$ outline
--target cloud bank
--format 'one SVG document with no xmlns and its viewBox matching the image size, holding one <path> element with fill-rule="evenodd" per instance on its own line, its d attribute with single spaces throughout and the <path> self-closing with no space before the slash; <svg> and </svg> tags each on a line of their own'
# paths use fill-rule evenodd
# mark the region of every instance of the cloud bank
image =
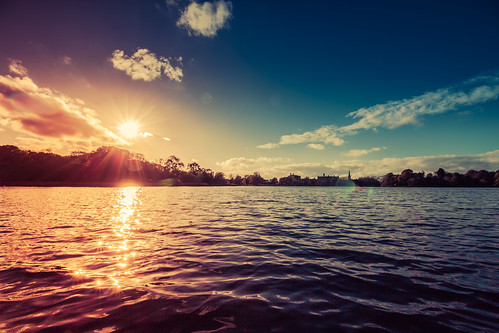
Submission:
<svg viewBox="0 0 499 333">
<path fill-rule="evenodd" d="M 221 168 L 224 172 L 244 175 L 247 174 L 251 174 L 254 172 L 260 172 L 260 170 L 265 170 L 269 168 L 269 166 L 276 162 L 281 162 L 286 160 L 278 157 L 276 158 L 270 158 L 266 157 L 252 158 L 236 157 L 238 158 L 232 158 L 225 161 L 217 163 Z"/>
<path fill-rule="evenodd" d="M 192 2 L 185 8 L 177 22 L 177 26 L 187 29 L 190 35 L 209 37 L 213 37 L 216 36 L 217 32 L 224 27 L 231 16 L 232 8 L 232 3 L 221 0 L 222 1 L 206 2 L 201 5 L 195 2 Z"/>
<path fill-rule="evenodd" d="M 481 170 L 496 171 L 499 167 L 499 150 L 481 154 L 457 155 L 419 156 L 399 158 L 388 158 L 369 160 L 357 160 L 337 161 L 330 164 L 318 163 L 286 163 L 288 160 L 281 158 L 257 158 L 253 159 L 241 158 L 234 158 L 217 164 L 221 166 L 224 172 L 243 175 L 252 173 L 256 171 L 261 173 L 263 177 L 269 178 L 286 176 L 292 173 L 299 175 L 303 177 L 307 176 L 313 178 L 324 173 L 332 175 L 346 176 L 350 170 L 354 178 L 366 176 L 382 176 L 390 172 L 399 173 L 405 169 L 412 169 L 416 172 L 424 171 L 428 173 L 442 168 L 449 172 L 457 172 L 464 173 L 470 169 Z"/>
<path fill-rule="evenodd" d="M 181 68 L 173 66 L 170 61 L 173 60 L 163 57 L 157 57 L 156 54 L 147 49 L 139 49 L 131 56 L 126 56 L 122 50 L 115 49 L 110 60 L 112 63 L 114 68 L 123 71 L 133 79 L 136 80 L 152 81 L 159 78 L 164 74 L 168 78 L 174 81 L 181 82 L 183 77 L 183 72 Z M 181 65 L 181 57 L 175 60 Z"/>
<path fill-rule="evenodd" d="M 50 89 L 40 87 L 28 77 L 13 77 L 9 75 L 0 75 L 0 124 L 30 137 L 18 138 L 20 142 L 30 145 L 30 148 L 40 146 L 56 148 L 71 147 L 78 149 L 91 148 L 105 144 L 124 144 L 125 142 L 116 135 L 101 125 L 94 111 L 85 106 L 83 102 L 69 97 Z M 19 71 L 24 74 L 28 71 Z M 15 64 L 20 65 L 20 61 Z"/>
<path fill-rule="evenodd" d="M 459 155 L 418 156 L 399 158 L 385 158 L 377 160 L 362 161 L 358 160 L 334 162 L 331 166 L 335 169 L 344 172 L 349 169 L 354 173 L 356 177 L 365 176 L 381 176 L 390 172 L 399 173 L 405 169 L 411 169 L 417 172 L 421 171 L 430 172 L 438 171 L 438 168 L 442 168 L 449 172 L 458 172 L 463 173 L 471 169 L 478 170 L 496 171 L 499 167 L 499 150 L 494 151 L 481 154 Z"/>
<path fill-rule="evenodd" d="M 375 130 L 380 127 L 390 129 L 394 129 L 401 126 L 418 123 L 423 116 L 443 113 L 457 110 L 458 108 L 492 101 L 499 98 L 499 75 L 479 76 L 457 85 L 422 94 L 412 98 L 389 102 L 357 110 L 348 114 L 347 117 L 358 120 L 350 125 L 339 127 L 332 125 L 325 125 L 315 130 L 297 134 L 282 135 L 278 145 L 271 143 L 258 146 L 259 148 L 268 147 L 276 148 L 283 144 L 317 143 L 332 144 L 338 147 L 345 142 L 343 137 L 357 134 L 359 130 Z"/>
</svg>

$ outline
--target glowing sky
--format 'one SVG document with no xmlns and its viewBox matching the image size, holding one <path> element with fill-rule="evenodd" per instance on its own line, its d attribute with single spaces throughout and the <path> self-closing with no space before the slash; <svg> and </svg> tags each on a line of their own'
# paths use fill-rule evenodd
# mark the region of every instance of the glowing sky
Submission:
<svg viewBox="0 0 499 333">
<path fill-rule="evenodd" d="M 380 175 L 405 169 L 433 171 L 439 168 L 462 172 L 472 168 L 494 171 L 499 168 L 499 7 L 498 1 L 176 1 L 16 1 L 0 2 L 0 144 L 11 144 L 33 150 L 51 149 L 63 155 L 76 150 L 89 151 L 103 145 L 113 145 L 143 154 L 150 160 L 176 155 L 186 163 L 197 161 L 201 166 L 230 174 L 246 174 L 257 170 L 267 177 L 282 177 L 292 172 L 305 176 L 315 176 L 323 173 L 344 175 L 351 169 L 353 176 Z"/>
</svg>

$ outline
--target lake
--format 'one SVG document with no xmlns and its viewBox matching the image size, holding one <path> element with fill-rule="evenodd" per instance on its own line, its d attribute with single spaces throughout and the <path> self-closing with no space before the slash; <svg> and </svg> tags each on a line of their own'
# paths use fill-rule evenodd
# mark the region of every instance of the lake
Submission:
<svg viewBox="0 0 499 333">
<path fill-rule="evenodd" d="M 435 331 L 494 332 L 499 326 L 499 188 L 350 188 L 328 187 L 216 187 L 18 188 L 0 188 L 0 331 L 103 332 L 124 331 L 209 332 L 221 331 L 274 332 L 389 331 L 422 332 Z"/>
</svg>

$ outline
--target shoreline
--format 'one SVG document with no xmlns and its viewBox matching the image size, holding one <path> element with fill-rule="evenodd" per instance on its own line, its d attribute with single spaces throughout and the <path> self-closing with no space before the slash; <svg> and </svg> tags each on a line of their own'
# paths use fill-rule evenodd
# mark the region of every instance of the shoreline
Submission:
<svg viewBox="0 0 499 333">
<path fill-rule="evenodd" d="M 43 182 L 8 182 L 0 183 L 0 187 L 111 187 L 115 188 L 124 187 L 293 187 L 322 188 L 326 187 L 349 188 L 357 187 L 358 188 L 403 188 L 498 188 L 495 186 L 363 186 L 355 184 L 346 186 L 326 185 L 288 185 L 270 184 L 248 185 L 222 184 L 215 185 L 202 183 L 187 183 L 183 184 L 169 180 L 164 181 L 136 183 L 134 182 L 121 182 L 117 183 L 113 182 Z"/>
</svg>

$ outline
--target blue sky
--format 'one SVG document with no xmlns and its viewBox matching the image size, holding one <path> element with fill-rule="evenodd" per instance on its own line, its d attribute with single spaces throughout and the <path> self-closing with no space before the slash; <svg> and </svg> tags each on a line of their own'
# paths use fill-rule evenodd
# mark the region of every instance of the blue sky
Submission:
<svg viewBox="0 0 499 333">
<path fill-rule="evenodd" d="M 285 1 L 217 1 L 197 2 L 169 1 L 3 1 L 0 5 L 0 103 L 0 144 L 13 144 L 33 150 L 49 149 L 64 154 L 77 150 L 91 150 L 103 145 L 116 145 L 155 159 L 175 154 L 187 163 L 194 160 L 206 167 L 229 174 L 246 174 L 257 170 L 265 176 L 283 176 L 292 172 L 309 176 L 325 173 L 344 175 L 350 168 L 354 175 L 381 175 L 389 171 L 399 172 L 405 168 L 430 172 L 442 167 L 450 171 L 499 168 L 499 42 L 499 4 L 495 1 Z M 139 127 L 136 134 L 128 137 L 119 131 L 123 122 L 132 122 Z"/>
</svg>

